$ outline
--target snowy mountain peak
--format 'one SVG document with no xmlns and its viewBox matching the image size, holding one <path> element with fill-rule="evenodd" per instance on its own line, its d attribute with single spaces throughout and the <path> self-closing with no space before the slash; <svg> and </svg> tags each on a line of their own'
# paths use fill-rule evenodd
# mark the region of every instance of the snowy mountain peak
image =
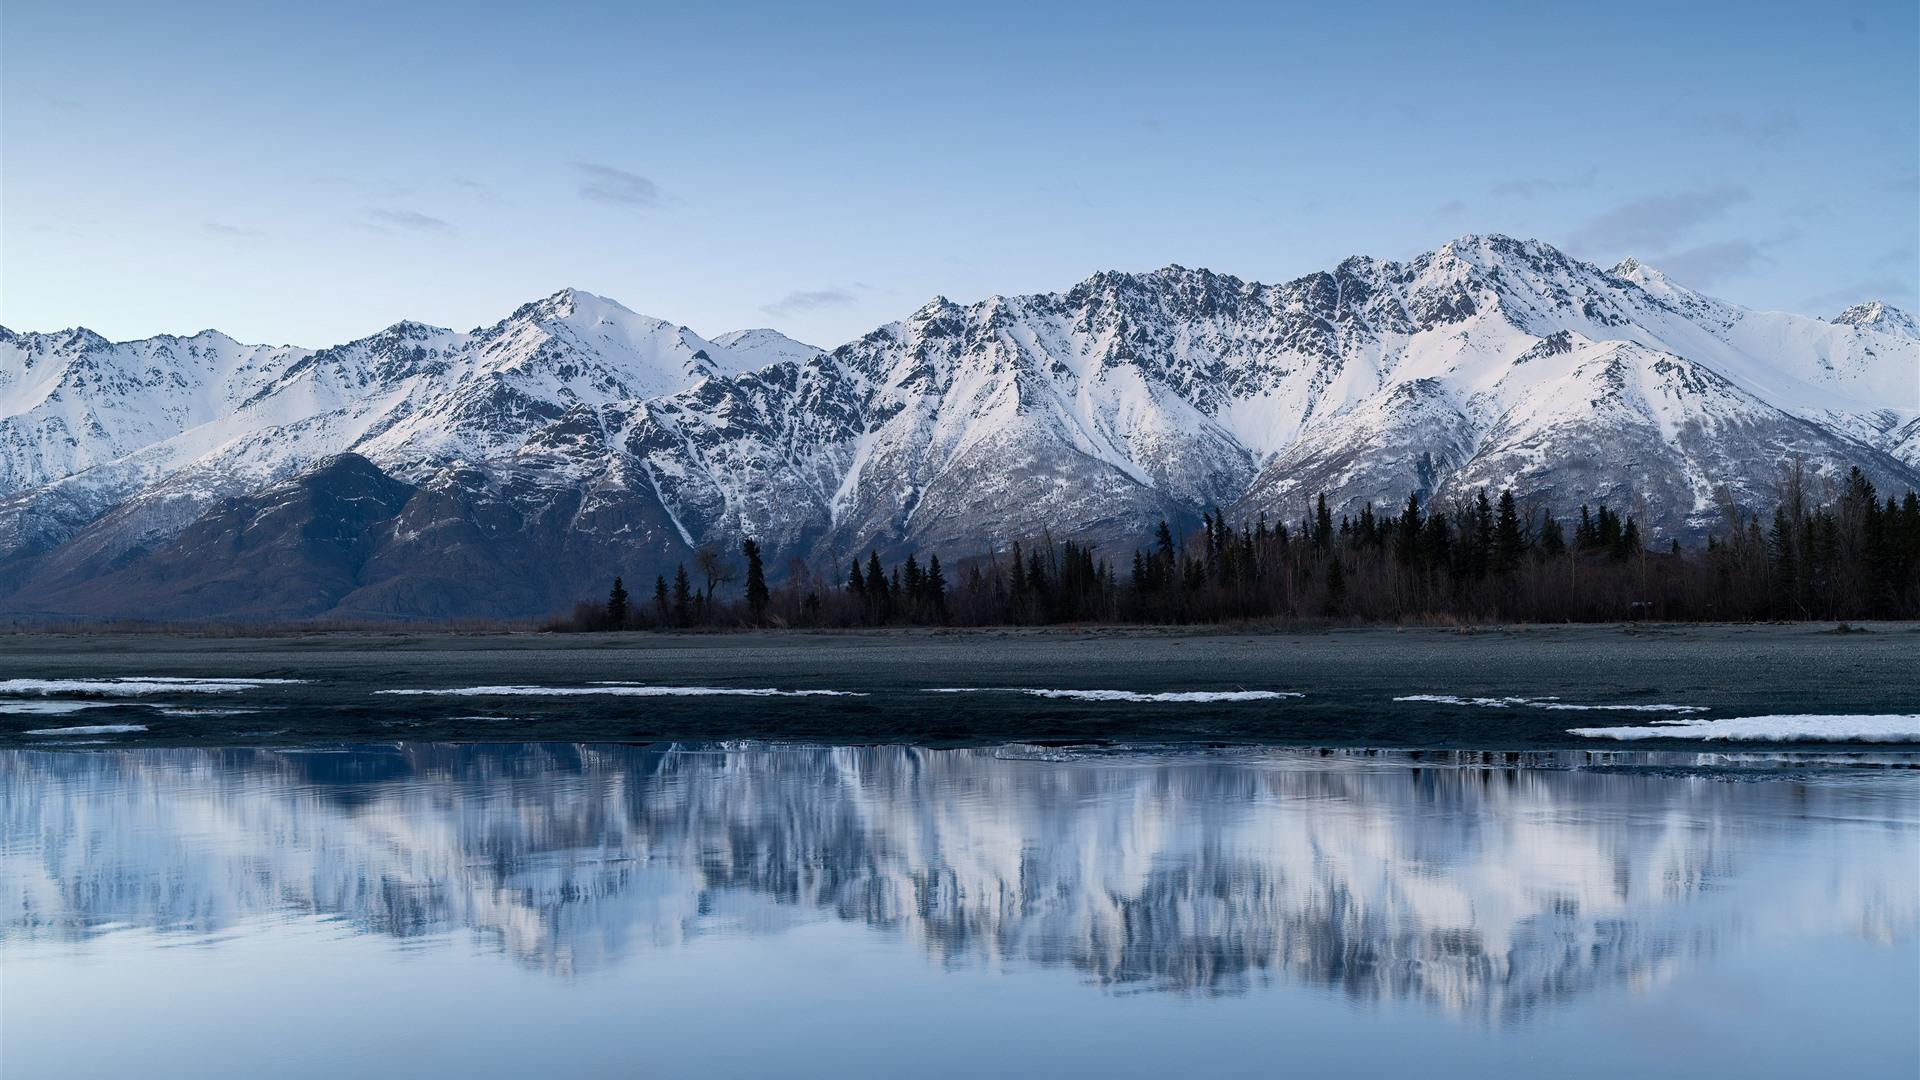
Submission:
<svg viewBox="0 0 1920 1080">
<path fill-rule="evenodd" d="M 1880 300 L 1872 300 L 1851 306 L 1831 320 L 1834 324 L 1854 326 L 1912 340 L 1920 340 L 1920 323 L 1913 315 Z"/>
<path fill-rule="evenodd" d="M 108 349 L 114 344 L 101 335 L 83 326 L 78 326 L 48 333 L 37 333 L 17 335 L 23 339 L 38 339 L 54 349 L 69 352 L 90 352 Z"/>
<path fill-rule="evenodd" d="M 1499 233 L 1473 234 L 1469 233 L 1455 238 L 1441 247 L 1435 254 L 1456 258 L 1484 267 L 1515 256 L 1535 257 L 1544 253 L 1557 257 L 1561 254 L 1555 249 L 1536 240 L 1521 240 Z"/>
<path fill-rule="evenodd" d="M 825 352 L 818 347 L 795 340 L 775 330 L 764 328 L 754 328 L 725 333 L 712 338 L 712 343 L 719 346 L 734 358 L 735 364 L 740 370 L 756 370 L 778 363 L 804 361 Z"/>
<path fill-rule="evenodd" d="M 1615 265 L 1608 273 L 1613 277 L 1647 287 L 1672 288 L 1674 283 L 1663 272 L 1632 257 L 1628 257 Z"/>
<path fill-rule="evenodd" d="M 415 340 L 435 336 L 452 333 L 450 329 L 431 325 L 412 320 L 401 320 L 387 327 L 375 336 L 397 339 Z"/>
<path fill-rule="evenodd" d="M 655 396 L 681 388 L 706 376 L 743 370 L 730 353 L 685 327 L 635 312 L 614 300 L 571 287 L 523 306 L 494 326 L 474 331 L 473 338 L 484 371 L 544 372 L 542 383 L 563 382 L 563 400 L 613 399 Z"/>
<path fill-rule="evenodd" d="M 634 318 L 644 318 L 612 299 L 572 287 L 565 287 L 546 297 L 524 304 L 502 322 L 518 320 L 542 322 L 559 321 L 588 325 L 604 322 L 619 322 Z"/>
<path fill-rule="evenodd" d="M 1697 318 L 1725 320 L 1733 309 L 1672 280 L 1666 273 L 1629 256 L 1617 264 L 1606 274 L 1617 282 L 1625 282 L 1639 287 L 1642 292 L 1671 307 L 1687 312 Z"/>
</svg>

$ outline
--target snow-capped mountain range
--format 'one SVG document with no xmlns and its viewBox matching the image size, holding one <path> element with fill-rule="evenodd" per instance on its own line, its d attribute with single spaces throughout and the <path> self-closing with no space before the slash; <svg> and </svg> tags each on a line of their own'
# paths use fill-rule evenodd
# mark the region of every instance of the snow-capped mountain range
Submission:
<svg viewBox="0 0 1920 1080">
<path fill-rule="evenodd" d="M 525 614 L 599 591 L 615 572 L 645 581 L 705 545 L 759 538 L 778 566 L 822 566 L 871 547 L 971 555 L 1047 530 L 1115 547 L 1216 506 L 1235 518 L 1296 519 L 1322 490 L 1337 513 L 1465 496 L 1479 486 L 1515 484 L 1558 512 L 1601 501 L 1636 512 L 1658 535 L 1697 536 L 1720 520 L 1726 503 L 1763 508 L 1791 457 L 1828 476 L 1857 464 L 1885 489 L 1920 487 L 1920 324 L 1885 303 L 1859 304 L 1832 320 L 1742 308 L 1692 291 L 1633 259 L 1603 270 L 1535 241 L 1472 235 L 1404 263 L 1352 257 L 1331 270 L 1272 286 L 1175 266 L 1144 274 L 1100 273 L 1063 292 L 955 303 L 943 298 L 830 352 L 760 329 L 707 337 L 570 288 L 465 334 L 410 322 L 325 350 L 240 344 L 214 331 L 113 344 L 83 328 L 46 334 L 0 330 L 0 611 L 82 615 Z"/>
</svg>

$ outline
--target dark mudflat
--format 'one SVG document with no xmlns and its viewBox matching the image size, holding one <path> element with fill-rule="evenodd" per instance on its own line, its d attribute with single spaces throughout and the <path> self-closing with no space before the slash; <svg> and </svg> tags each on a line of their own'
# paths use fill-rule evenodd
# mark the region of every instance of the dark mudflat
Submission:
<svg viewBox="0 0 1920 1080">
<path fill-rule="evenodd" d="M 0 679 L 269 678 L 304 680 L 234 692 L 103 696 L 80 690 L 0 689 L 2 703 L 87 699 L 113 704 L 60 715 L 0 713 L 0 744 L 31 745 L 101 741 L 111 745 L 273 745 L 333 741 L 670 741 L 744 739 L 939 745 L 1160 742 L 1472 749 L 1805 748 L 1821 744 L 1671 740 L 1616 742 L 1569 734 L 1576 727 L 1651 724 L 1676 713 L 1552 708 L 1545 705 L 1685 705 L 1708 719 L 1779 714 L 1909 714 L 1920 712 L 1920 624 L 1871 624 L 1865 632 L 1839 633 L 1824 625 L 1544 626 L 1477 630 L 1367 629 L 1251 634 L 1144 630 L 575 635 L 364 632 L 260 637 L 20 634 L 0 637 Z M 376 691 L 496 686 L 583 687 L 612 680 L 663 686 L 843 691 L 854 697 L 389 695 Z M 1260 690 L 1304 695 L 1248 701 L 1105 701 L 1045 698 L 1010 692 L 930 693 L 950 688 L 1042 688 L 1152 693 Z M 1526 699 L 1499 706 L 1393 700 L 1412 695 Z M 140 724 L 145 730 L 30 736 L 27 731 Z M 1855 749 L 1914 750 L 1915 744 L 1854 744 Z"/>
</svg>

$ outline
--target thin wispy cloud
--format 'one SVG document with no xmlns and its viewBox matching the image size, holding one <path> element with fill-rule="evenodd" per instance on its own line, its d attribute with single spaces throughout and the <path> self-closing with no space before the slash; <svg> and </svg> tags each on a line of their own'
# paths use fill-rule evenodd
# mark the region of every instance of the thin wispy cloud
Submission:
<svg viewBox="0 0 1920 1080">
<path fill-rule="evenodd" d="M 1810 297 L 1802 302 L 1802 309 L 1813 312 L 1838 311 L 1854 304 L 1874 300 L 1886 301 L 1902 307 L 1911 308 L 1920 296 L 1915 290 L 1913 283 L 1889 277 L 1876 277 L 1862 280 L 1846 287 Z"/>
<path fill-rule="evenodd" d="M 1802 125 L 1798 115 L 1784 110 L 1774 110 L 1758 114 L 1726 111 L 1710 113 L 1685 115 L 1679 118 L 1682 125 L 1701 134 L 1724 136 L 1760 143 L 1769 142 L 1798 132 Z"/>
<path fill-rule="evenodd" d="M 1532 199 L 1547 195 L 1592 187 L 1597 178 L 1598 168 L 1591 167 L 1578 176 L 1518 178 L 1497 183 L 1490 187 L 1489 193 L 1495 197 Z"/>
<path fill-rule="evenodd" d="M 224 222 L 210 220 L 203 223 L 202 230 L 211 235 L 233 238 L 252 238 L 261 235 L 258 229 L 236 225 Z"/>
<path fill-rule="evenodd" d="M 1596 217 L 1574 233 L 1572 243 L 1577 248 L 1655 252 L 1668 251 L 1688 233 L 1751 198 L 1749 190 L 1736 186 L 1723 186 L 1715 188 L 1655 195 L 1624 203 Z"/>
<path fill-rule="evenodd" d="M 662 195 L 657 184 L 649 178 L 611 166 L 595 162 L 575 161 L 570 166 L 583 177 L 578 192 L 581 197 L 593 201 L 630 206 L 647 207 L 658 206 Z"/>
<path fill-rule="evenodd" d="M 80 111 L 85 107 L 77 100 L 55 95 L 39 90 L 32 90 L 27 93 L 28 98 L 43 105 L 49 110 L 64 113 L 71 113 Z"/>
<path fill-rule="evenodd" d="M 1764 252 L 1761 245 L 1750 240 L 1736 239 L 1704 244 L 1662 256 L 1659 268 L 1677 281 L 1696 287 L 1710 287 L 1773 262 Z"/>
<path fill-rule="evenodd" d="M 463 176 L 455 176 L 452 181 L 455 186 L 467 190 L 484 199 L 492 199 L 494 195 L 493 189 L 486 183 Z"/>
<path fill-rule="evenodd" d="M 1920 247 L 1910 244 L 1887 250 L 1874 257 L 1868 264 L 1873 270 L 1890 270 L 1897 269 L 1920 274 Z"/>
<path fill-rule="evenodd" d="M 855 302 L 856 296 L 852 291 L 835 286 L 812 290 L 793 291 L 776 301 L 762 306 L 760 310 L 767 314 L 777 316 L 788 316 L 796 313 L 830 307 L 843 306 Z"/>
<path fill-rule="evenodd" d="M 368 217 L 379 224 L 416 232 L 433 232 L 444 233 L 453 231 L 453 225 L 446 220 L 409 209 L 375 207 L 367 211 Z"/>
</svg>

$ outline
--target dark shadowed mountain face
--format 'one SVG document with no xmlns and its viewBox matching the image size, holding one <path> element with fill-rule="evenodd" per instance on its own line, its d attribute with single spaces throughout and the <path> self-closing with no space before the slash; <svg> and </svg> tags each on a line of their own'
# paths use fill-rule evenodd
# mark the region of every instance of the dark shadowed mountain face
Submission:
<svg viewBox="0 0 1920 1080">
<path fill-rule="evenodd" d="M 366 339 L 318 351 L 240 345 L 216 333 L 114 344 L 85 331 L 0 335 L 0 611 L 80 615 L 526 615 L 599 593 L 616 572 L 644 585 L 708 544 L 729 552 L 754 536 L 776 576 L 795 563 L 822 568 L 870 548 L 975 555 L 1048 530 L 1123 554 L 1163 518 L 1183 526 L 1207 509 L 1293 521 L 1324 491 L 1336 516 L 1401 505 L 1410 493 L 1444 506 L 1485 486 L 1515 485 L 1564 518 L 1599 501 L 1638 516 L 1652 538 L 1700 538 L 1731 506 L 1766 508 L 1795 457 L 1821 482 L 1856 464 L 1884 491 L 1920 487 L 1920 338 L 1910 317 L 1883 304 L 1860 305 L 1831 321 L 1741 308 L 1688 290 L 1633 260 L 1604 271 L 1535 241 L 1468 236 L 1404 263 L 1357 258 L 1281 286 L 1188 269 L 1099 274 L 1064 292 L 959 303 L 941 299 L 828 353 L 762 330 L 707 337 L 568 289 L 467 334 L 404 322 Z M 362 504 L 326 493 L 348 482 L 379 489 Z"/>
<path fill-rule="evenodd" d="M 363 568 L 415 491 L 357 455 L 345 454 L 328 460 L 295 479 L 245 497 L 229 499 L 153 551 L 135 550 L 90 574 L 84 565 L 65 578 L 50 574 L 29 584 L 20 599 L 55 611 L 120 612 L 128 616 L 297 618 L 329 612 L 360 585 Z"/>
</svg>

